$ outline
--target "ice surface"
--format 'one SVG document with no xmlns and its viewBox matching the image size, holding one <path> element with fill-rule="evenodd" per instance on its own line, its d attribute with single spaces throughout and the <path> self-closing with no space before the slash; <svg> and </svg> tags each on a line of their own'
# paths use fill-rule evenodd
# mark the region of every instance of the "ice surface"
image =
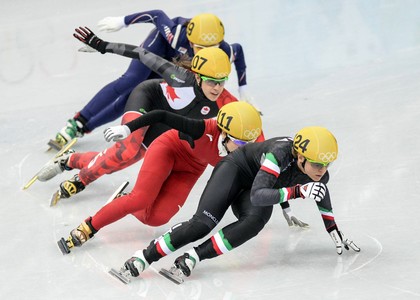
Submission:
<svg viewBox="0 0 420 300">
<path fill-rule="evenodd" d="M 419 173 L 420 65 L 420 2 L 415 0 L 298 1 L 294 0 L 236 1 L 89 1 L 2 1 L 0 12 L 0 161 L 2 177 L 0 185 L 2 207 L 0 211 L 0 299 L 7 299 L 373 299 L 420 299 L 419 274 L 420 259 L 418 231 L 420 227 Z M 79 195 L 50 208 L 48 200 L 61 181 L 72 175 L 67 173 L 45 183 L 37 182 L 25 192 L 21 188 L 52 155 L 45 151 L 48 139 L 105 84 L 121 76 L 130 60 L 114 55 L 76 52 L 82 45 L 71 36 L 75 27 L 87 25 L 106 40 L 139 44 L 153 26 L 149 24 L 136 25 L 111 34 L 96 32 L 96 22 L 107 16 L 119 16 L 156 8 L 162 9 L 172 16 L 192 16 L 201 12 L 214 12 L 224 21 L 227 42 L 241 42 L 247 58 L 249 89 L 262 112 L 266 136 L 292 135 L 303 126 L 320 125 L 330 128 L 339 141 L 339 158 L 331 169 L 330 188 L 337 222 L 344 233 L 363 249 L 359 254 L 346 252 L 339 258 L 312 201 L 297 201 L 291 204 L 297 215 L 312 226 L 307 231 L 288 227 L 278 206 L 264 230 L 255 239 L 226 255 L 199 264 L 190 278 L 178 286 L 158 274 L 160 267 L 169 267 L 183 249 L 155 264 L 139 278 L 124 286 L 107 273 L 111 266 L 118 269 L 127 258 L 177 222 L 186 220 L 195 212 L 196 203 L 210 173 L 206 172 L 192 192 L 184 208 L 165 226 L 150 228 L 129 217 L 103 229 L 93 240 L 64 257 L 55 242 L 101 207 L 124 180 L 134 183 L 140 164 L 98 180 Z M 75 147 L 77 151 L 101 150 L 108 146 L 102 136 L 103 126 L 81 140 Z M 227 87 L 236 94 L 236 80 L 233 75 Z M 226 224 L 234 219 L 230 211 L 221 223 Z"/>
</svg>

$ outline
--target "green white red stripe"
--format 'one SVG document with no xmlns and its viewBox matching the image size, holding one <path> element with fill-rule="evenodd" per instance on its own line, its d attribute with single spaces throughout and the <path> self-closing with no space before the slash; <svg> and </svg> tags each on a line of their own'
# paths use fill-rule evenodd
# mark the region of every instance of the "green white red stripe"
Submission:
<svg viewBox="0 0 420 300">
<path fill-rule="evenodd" d="M 334 220 L 334 215 L 332 211 L 333 210 L 329 210 L 319 207 L 318 208 L 321 214 L 323 219 L 328 220 Z"/>
<path fill-rule="evenodd" d="M 223 233 L 221 229 L 220 231 L 215 234 L 215 235 L 211 237 L 212 244 L 215 251 L 218 255 L 220 255 L 228 252 L 232 250 L 233 248 L 230 244 L 228 240 L 225 238 Z"/>
<path fill-rule="evenodd" d="M 167 255 L 175 251 L 176 249 L 172 246 L 171 242 L 170 235 L 171 234 L 167 233 L 161 237 L 156 244 L 156 246 L 157 250 L 162 257 Z"/>
<path fill-rule="evenodd" d="M 290 197 L 289 189 L 287 188 L 283 188 L 279 189 L 280 196 L 280 200 L 279 203 L 282 203 L 288 201 Z"/>
<path fill-rule="evenodd" d="M 276 160 L 273 154 L 271 153 L 267 153 L 265 157 L 265 159 L 260 169 L 265 171 L 273 175 L 277 178 L 278 177 L 280 173 L 280 169 Z"/>
</svg>

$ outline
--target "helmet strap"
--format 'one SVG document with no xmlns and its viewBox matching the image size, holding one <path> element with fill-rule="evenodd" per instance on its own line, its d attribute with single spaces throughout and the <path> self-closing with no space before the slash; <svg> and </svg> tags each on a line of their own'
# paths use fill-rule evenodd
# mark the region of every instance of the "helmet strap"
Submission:
<svg viewBox="0 0 420 300">
<path fill-rule="evenodd" d="M 305 174 L 306 174 L 305 170 L 305 166 L 307 161 L 305 157 L 300 166 L 301 171 Z M 299 159 L 297 159 L 297 164 L 299 164 Z M 298 156 L 299 158 L 299 153 Z"/>
<path fill-rule="evenodd" d="M 228 139 L 227 134 L 225 137 L 222 133 L 221 135 L 220 133 L 218 143 L 219 156 L 222 157 L 227 156 L 230 152 L 227 147 L 226 145 L 228 141 Z"/>
<path fill-rule="evenodd" d="M 196 81 L 198 78 L 198 86 L 202 91 L 202 84 L 203 80 L 201 78 L 198 73 L 195 73 Z"/>
</svg>

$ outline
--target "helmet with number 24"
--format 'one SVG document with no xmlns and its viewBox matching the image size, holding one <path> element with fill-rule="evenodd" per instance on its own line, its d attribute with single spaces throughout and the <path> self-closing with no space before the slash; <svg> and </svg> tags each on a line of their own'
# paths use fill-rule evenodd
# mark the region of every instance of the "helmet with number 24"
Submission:
<svg viewBox="0 0 420 300">
<path fill-rule="evenodd" d="M 338 146 L 337 141 L 333 134 L 327 129 L 323 127 L 315 126 L 311 126 L 303 128 L 297 132 L 294 138 L 293 143 L 293 147 L 295 151 L 303 156 L 307 159 L 311 161 L 326 164 L 330 163 L 337 159 L 338 153 Z"/>
</svg>

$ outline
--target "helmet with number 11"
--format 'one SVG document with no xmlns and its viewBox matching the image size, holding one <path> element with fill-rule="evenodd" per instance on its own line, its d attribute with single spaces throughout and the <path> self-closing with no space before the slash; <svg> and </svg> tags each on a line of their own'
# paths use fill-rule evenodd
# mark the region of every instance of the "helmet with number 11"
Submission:
<svg viewBox="0 0 420 300">
<path fill-rule="evenodd" d="M 217 115 L 217 124 L 220 129 L 226 133 L 229 138 L 238 144 L 243 145 L 247 143 L 253 142 L 262 134 L 262 123 L 260 114 L 251 104 L 240 101 L 235 101 L 222 106 Z"/>
<path fill-rule="evenodd" d="M 337 159 L 338 153 L 338 146 L 337 141 L 333 134 L 327 129 L 323 127 L 313 126 L 303 128 L 297 132 L 294 138 L 293 143 L 293 147 L 296 152 L 300 154 L 308 160 L 314 162 L 326 165 L 332 162 Z"/>
</svg>

